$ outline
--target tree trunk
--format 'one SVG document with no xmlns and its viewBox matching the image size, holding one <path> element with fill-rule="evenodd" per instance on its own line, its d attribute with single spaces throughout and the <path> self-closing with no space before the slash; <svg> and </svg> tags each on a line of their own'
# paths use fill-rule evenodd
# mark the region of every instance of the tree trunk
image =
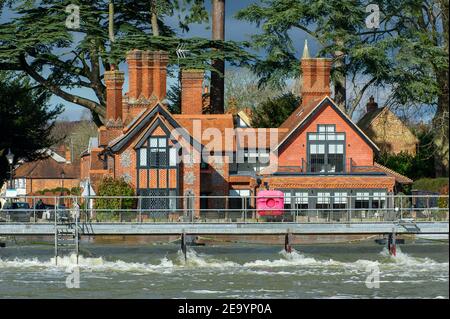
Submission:
<svg viewBox="0 0 450 319">
<path fill-rule="evenodd" d="M 108 26 L 109 34 L 109 38 L 111 42 L 113 42 L 115 41 L 114 36 L 114 7 L 113 0 L 110 0 L 109 7 L 109 28 Z"/>
<path fill-rule="evenodd" d="M 156 0 L 151 0 L 151 6 L 150 10 L 151 16 L 151 24 L 152 28 L 153 36 L 158 36 L 160 35 L 159 31 L 158 20 L 156 2 Z"/>
<path fill-rule="evenodd" d="M 219 59 L 212 61 L 212 66 L 219 72 L 211 72 L 211 86 L 210 95 L 211 107 L 212 113 L 220 114 L 224 114 L 224 81 L 225 63 L 223 59 Z M 212 40 L 220 40 L 224 41 L 225 37 L 225 31 L 224 33 L 225 23 L 225 0 L 212 0 Z M 221 74 L 217 73 L 220 72 Z"/>
<path fill-rule="evenodd" d="M 334 101 L 343 111 L 347 113 L 346 106 L 346 86 L 345 63 L 345 57 L 344 52 L 340 51 L 336 51 L 334 54 L 335 59 L 334 66 Z M 336 44 L 343 46 L 343 41 L 340 39 L 336 39 Z"/>
</svg>

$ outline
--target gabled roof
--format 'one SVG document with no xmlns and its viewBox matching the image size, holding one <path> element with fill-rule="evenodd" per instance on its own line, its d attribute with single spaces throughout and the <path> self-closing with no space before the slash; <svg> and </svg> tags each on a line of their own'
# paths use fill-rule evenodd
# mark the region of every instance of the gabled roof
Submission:
<svg viewBox="0 0 450 319">
<path fill-rule="evenodd" d="M 61 179 L 61 172 L 64 171 L 64 179 L 78 179 L 80 176 L 80 169 L 79 164 L 60 162 L 56 161 L 53 157 L 47 157 L 47 158 L 31 162 L 27 162 L 17 168 L 14 175 L 15 178 L 22 178 L 45 179 Z"/>
<path fill-rule="evenodd" d="M 129 143 L 133 138 L 137 137 L 142 130 L 144 128 L 151 123 L 154 117 L 159 114 L 175 129 L 179 129 L 179 133 L 186 136 L 190 141 L 193 146 L 199 151 L 201 151 L 201 144 L 193 138 L 185 128 L 177 122 L 168 110 L 163 106 L 159 102 L 152 108 L 150 108 L 138 115 L 135 120 L 130 123 L 125 130 L 125 133 L 113 140 L 109 143 L 108 148 L 113 152 L 119 151 Z"/>
<path fill-rule="evenodd" d="M 326 96 L 320 101 L 314 100 L 303 106 L 304 105 L 299 106 L 281 125 L 280 128 L 284 128 L 288 130 L 286 134 L 281 138 L 279 143 L 276 147 L 275 150 L 284 144 L 292 135 L 296 131 L 300 128 L 305 126 L 312 118 L 326 106 L 330 106 L 345 120 L 366 143 L 370 145 L 374 150 L 379 151 L 378 146 L 355 124 L 333 101 L 330 97 Z"/>
<path fill-rule="evenodd" d="M 375 110 L 370 112 L 366 112 L 362 118 L 357 122 L 357 124 L 362 130 L 366 130 L 375 119 L 384 111 L 385 111 L 386 107 L 381 107 L 383 108 L 378 108 Z"/>
<path fill-rule="evenodd" d="M 378 108 L 372 111 L 366 112 L 362 118 L 357 122 L 357 124 L 363 131 L 367 132 L 369 128 L 375 120 L 379 118 L 382 114 L 387 113 L 397 118 L 400 123 L 407 129 L 417 142 L 419 142 L 418 138 L 413 134 L 410 130 L 397 115 L 392 112 L 389 108 L 385 106 L 385 107 Z M 376 131 L 376 126 L 375 126 L 370 129 L 375 129 Z"/>
<path fill-rule="evenodd" d="M 232 114 L 177 114 L 173 116 L 175 120 L 193 136 L 195 137 L 194 126 L 195 121 L 200 121 L 201 125 L 201 133 L 208 129 L 216 129 L 220 131 L 222 142 L 223 151 L 233 151 L 233 143 L 229 145 L 225 139 L 227 129 L 233 129 L 234 127 L 233 117 Z M 200 141 L 204 146 L 210 142 L 210 137 L 206 134 L 202 134 L 201 141 Z"/>
</svg>

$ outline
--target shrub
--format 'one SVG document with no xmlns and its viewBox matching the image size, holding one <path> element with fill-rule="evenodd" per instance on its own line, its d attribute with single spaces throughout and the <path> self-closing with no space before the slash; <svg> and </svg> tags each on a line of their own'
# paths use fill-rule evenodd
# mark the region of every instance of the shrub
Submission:
<svg viewBox="0 0 450 319">
<path fill-rule="evenodd" d="M 444 189 L 446 185 L 448 190 L 448 188 L 449 183 L 449 179 L 445 177 L 443 178 L 424 178 L 417 180 L 413 183 L 413 189 L 416 190 L 435 192 L 437 193 Z"/>
<path fill-rule="evenodd" d="M 97 215 L 97 219 L 102 221 L 109 220 L 118 220 L 120 216 L 120 211 L 115 211 L 117 210 L 132 209 L 136 207 L 136 200 L 132 198 L 97 198 L 94 205 L 95 209 L 102 210 L 109 210 L 105 212 L 99 212 Z M 122 178 L 116 179 L 109 177 L 105 177 L 99 185 L 98 190 L 98 196 L 134 196 L 134 191 L 133 187 Z"/>
</svg>

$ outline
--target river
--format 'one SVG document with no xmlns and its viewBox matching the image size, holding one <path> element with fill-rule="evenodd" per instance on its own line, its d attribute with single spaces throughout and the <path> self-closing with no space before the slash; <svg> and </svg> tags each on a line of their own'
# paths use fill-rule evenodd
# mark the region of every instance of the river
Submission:
<svg viewBox="0 0 450 319">
<path fill-rule="evenodd" d="M 9 243 L 6 248 L 0 248 L 0 298 L 237 298 L 241 299 L 252 298 L 449 298 L 449 243 L 414 242 L 399 246 L 396 257 L 390 257 L 385 248 L 371 241 L 354 244 L 334 244 L 296 245 L 292 254 L 286 254 L 280 246 L 247 244 L 212 245 L 189 248 L 186 263 L 177 244 L 147 244 L 131 245 L 115 244 L 101 245 L 93 243 L 83 243 L 78 270 L 74 267 L 75 255 L 59 258 L 59 265 L 55 266 L 51 244 Z M 66 288 L 67 276 L 73 278 L 79 273 L 79 288 Z"/>
</svg>

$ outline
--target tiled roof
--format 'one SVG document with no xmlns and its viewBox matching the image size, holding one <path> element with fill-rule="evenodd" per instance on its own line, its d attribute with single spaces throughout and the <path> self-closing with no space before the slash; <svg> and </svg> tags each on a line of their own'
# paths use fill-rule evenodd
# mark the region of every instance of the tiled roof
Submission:
<svg viewBox="0 0 450 319">
<path fill-rule="evenodd" d="M 288 130 L 280 140 L 277 148 L 281 146 L 291 135 L 292 133 L 307 122 L 308 118 L 312 118 L 312 117 L 316 112 L 320 111 L 323 106 L 331 106 L 361 137 L 363 139 L 375 150 L 379 151 L 378 146 L 355 124 L 333 101 L 329 96 L 325 96 L 321 101 L 313 100 L 308 103 L 309 104 L 299 106 L 281 125 L 280 128 L 287 128 Z"/>
<path fill-rule="evenodd" d="M 373 120 L 379 116 L 386 108 L 384 107 L 380 108 L 378 108 L 370 112 L 366 112 L 363 117 L 359 120 L 357 124 L 361 129 L 365 131 L 369 127 Z"/>
<path fill-rule="evenodd" d="M 52 179 L 50 178 L 61 179 L 61 172 L 64 171 L 65 179 L 75 179 L 80 178 L 80 168 L 79 163 L 60 163 L 56 161 L 53 158 L 49 157 L 48 158 L 31 162 L 25 163 L 16 169 L 14 173 L 15 178 L 16 177 L 41 179 L 46 178 Z"/>
<path fill-rule="evenodd" d="M 220 132 L 222 139 L 222 146 L 225 151 L 230 151 L 234 150 L 234 143 L 231 144 L 227 143 L 225 138 L 226 134 L 226 129 L 233 129 L 234 127 L 233 116 L 230 114 L 205 114 L 183 115 L 177 114 L 172 116 L 178 123 L 188 131 L 190 135 L 196 138 L 194 130 L 194 123 L 201 123 L 201 131 L 202 133 L 207 129 L 216 129 Z M 212 139 L 213 137 L 206 134 L 202 134 L 202 137 L 201 143 L 204 145 L 208 144 Z"/>
<path fill-rule="evenodd" d="M 395 183 L 395 179 L 390 176 L 372 176 L 368 179 L 367 176 L 311 176 L 284 176 L 283 177 L 275 176 L 268 177 L 270 180 L 270 186 L 276 188 L 303 188 L 308 189 L 323 188 L 328 189 L 345 188 L 349 189 L 366 188 L 385 188 L 392 189 Z"/>
<path fill-rule="evenodd" d="M 413 180 L 392 170 L 380 164 L 375 162 L 374 165 L 376 167 L 387 174 L 387 175 L 392 176 L 395 178 L 398 183 L 405 184 L 412 184 L 413 182 Z"/>
</svg>

